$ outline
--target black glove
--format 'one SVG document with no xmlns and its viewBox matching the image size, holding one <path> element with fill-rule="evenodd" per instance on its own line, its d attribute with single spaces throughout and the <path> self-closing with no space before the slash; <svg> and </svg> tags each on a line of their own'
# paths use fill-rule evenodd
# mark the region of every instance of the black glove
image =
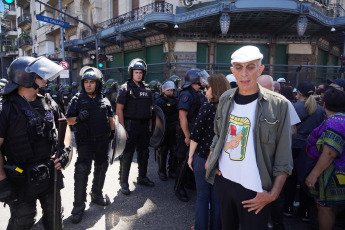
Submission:
<svg viewBox="0 0 345 230">
<path fill-rule="evenodd" d="M 71 150 L 71 147 L 69 146 L 67 147 L 66 147 L 62 149 L 58 149 L 56 152 L 54 160 L 57 159 L 59 159 L 59 162 L 57 163 L 60 163 L 62 168 L 64 169 L 65 167 L 69 162 L 69 158 Z"/>
<path fill-rule="evenodd" d="M 88 119 L 89 118 L 89 114 L 87 110 L 82 110 L 77 117 L 76 120 L 77 123 L 82 122 Z"/>
<path fill-rule="evenodd" d="M 114 138 L 115 132 L 115 130 L 111 130 L 111 132 L 109 138 L 111 140 L 115 139 Z"/>
<path fill-rule="evenodd" d="M 9 180 L 6 177 L 5 179 L 0 181 L 0 202 L 4 202 L 7 203 L 15 199 L 12 189 L 12 187 Z"/>
</svg>

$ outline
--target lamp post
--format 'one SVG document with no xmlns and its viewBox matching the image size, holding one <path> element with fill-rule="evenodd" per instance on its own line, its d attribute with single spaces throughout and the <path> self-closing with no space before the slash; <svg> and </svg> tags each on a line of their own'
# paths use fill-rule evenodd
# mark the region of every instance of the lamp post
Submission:
<svg viewBox="0 0 345 230">
<path fill-rule="evenodd" d="M 220 18 L 220 26 L 222 34 L 222 35 L 226 35 L 228 32 L 230 25 L 230 17 L 228 13 L 222 13 L 221 17 Z"/>
<path fill-rule="evenodd" d="M 306 30 L 308 24 L 308 20 L 306 16 L 301 16 L 298 18 L 297 25 L 297 32 L 298 36 L 303 36 Z"/>
</svg>

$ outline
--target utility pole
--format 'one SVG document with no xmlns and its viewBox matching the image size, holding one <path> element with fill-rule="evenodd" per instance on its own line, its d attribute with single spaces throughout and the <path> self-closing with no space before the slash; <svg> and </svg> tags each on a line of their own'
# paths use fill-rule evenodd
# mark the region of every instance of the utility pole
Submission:
<svg viewBox="0 0 345 230">
<path fill-rule="evenodd" d="M 61 25 L 60 27 L 60 29 L 61 43 L 62 59 L 64 61 L 65 61 L 65 57 L 64 42 L 64 29 Z M 62 11 L 62 5 L 61 0 L 59 0 L 59 10 Z M 62 15 L 63 14 L 59 13 L 59 20 L 62 21 Z M 66 81 L 65 83 L 67 83 Z"/>
<path fill-rule="evenodd" d="M 50 5 L 39 0 L 35 0 L 35 1 L 48 7 L 55 10 L 61 14 L 63 14 L 85 25 L 90 29 L 94 37 L 95 41 L 95 43 L 96 57 L 98 57 L 98 39 L 96 33 L 96 31 L 90 25 L 83 21 L 79 19 L 77 18 L 79 17 L 75 17 L 56 8 Z M 96 68 L 98 68 L 98 59 L 96 58 Z M 59 0 L 59 4 L 61 4 L 61 0 Z M 64 53 L 64 48 L 63 51 Z"/>
</svg>

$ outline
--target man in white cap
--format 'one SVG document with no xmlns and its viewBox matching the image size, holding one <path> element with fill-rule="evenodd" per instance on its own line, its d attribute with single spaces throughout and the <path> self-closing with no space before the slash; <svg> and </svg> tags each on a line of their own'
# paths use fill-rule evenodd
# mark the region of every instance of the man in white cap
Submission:
<svg viewBox="0 0 345 230">
<path fill-rule="evenodd" d="M 207 163 L 206 179 L 211 183 L 215 183 L 221 206 L 222 229 L 237 230 L 240 225 L 242 230 L 266 229 L 269 215 L 269 209 L 267 205 L 277 199 L 288 175 L 291 174 L 293 164 L 291 152 L 291 133 L 288 103 L 282 96 L 274 93 L 258 85 L 257 79 L 265 68 L 261 63 L 263 56 L 256 46 L 244 46 L 233 53 L 231 60 L 231 70 L 237 80 L 238 88 L 232 89 L 226 92 L 221 96 L 217 110 L 214 127 L 215 134 L 211 148 L 211 153 Z"/>
</svg>

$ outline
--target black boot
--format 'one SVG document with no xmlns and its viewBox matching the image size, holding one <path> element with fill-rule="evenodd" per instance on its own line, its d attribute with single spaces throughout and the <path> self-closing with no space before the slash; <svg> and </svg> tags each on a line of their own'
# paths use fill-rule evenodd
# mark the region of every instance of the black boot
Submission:
<svg viewBox="0 0 345 230">
<path fill-rule="evenodd" d="M 158 173 L 160 180 L 165 181 L 167 180 L 166 167 L 167 152 L 164 151 L 164 147 L 161 147 L 158 152 Z"/>
<path fill-rule="evenodd" d="M 129 174 L 132 161 L 132 157 L 128 156 L 129 155 L 133 156 L 133 154 L 129 153 L 123 153 L 123 154 L 120 158 L 120 170 L 119 174 L 120 178 L 119 177 L 121 189 L 120 191 L 125 195 L 129 195 L 130 193 L 128 181 Z"/>
<path fill-rule="evenodd" d="M 95 165 L 94 173 L 94 177 L 93 182 L 91 196 L 91 201 L 96 204 L 103 206 L 107 206 L 109 203 L 106 196 L 103 195 L 102 191 L 104 184 L 105 179 L 107 170 L 108 168 L 108 163 L 107 161 L 100 165 Z"/>
<path fill-rule="evenodd" d="M 72 221 L 74 224 L 79 223 L 82 219 L 83 213 L 84 213 L 86 197 L 86 192 L 88 177 L 90 170 L 88 166 L 84 164 L 79 163 L 75 165 L 74 186 L 74 201 L 73 205 L 74 207 L 71 214 L 72 214 Z"/>
<path fill-rule="evenodd" d="M 142 152 L 138 152 L 138 158 L 137 156 L 138 163 L 139 175 L 137 179 L 137 184 L 147 186 L 153 187 L 155 184 L 146 176 L 147 172 L 148 162 L 149 155 L 149 151 L 148 149 Z"/>
</svg>

